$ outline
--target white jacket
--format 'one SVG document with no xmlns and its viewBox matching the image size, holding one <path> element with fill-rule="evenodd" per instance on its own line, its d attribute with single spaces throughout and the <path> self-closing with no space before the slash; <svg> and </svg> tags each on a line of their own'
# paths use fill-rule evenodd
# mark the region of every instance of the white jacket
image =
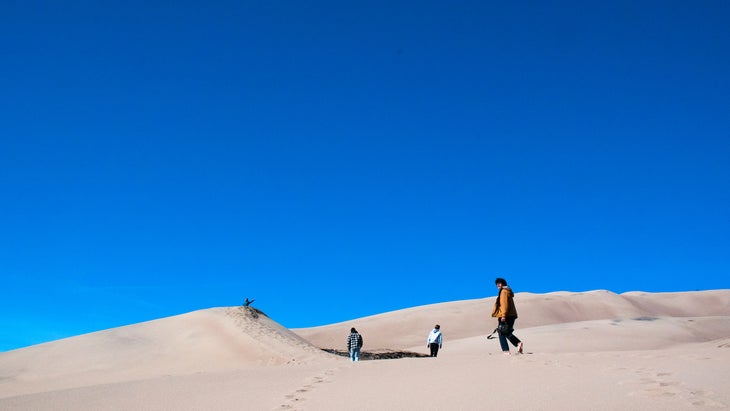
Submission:
<svg viewBox="0 0 730 411">
<path fill-rule="evenodd" d="M 442 345 L 442 335 L 440 331 L 441 330 L 435 329 L 433 330 L 432 330 L 427 339 L 427 345 L 433 343 L 438 343 L 440 348 Z"/>
</svg>

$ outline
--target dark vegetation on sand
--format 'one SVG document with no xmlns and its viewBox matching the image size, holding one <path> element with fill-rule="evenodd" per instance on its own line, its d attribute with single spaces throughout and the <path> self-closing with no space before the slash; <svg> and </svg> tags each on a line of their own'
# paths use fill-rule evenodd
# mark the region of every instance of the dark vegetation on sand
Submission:
<svg viewBox="0 0 730 411">
<path fill-rule="evenodd" d="M 392 351 L 370 352 L 361 351 L 360 356 L 360 360 L 379 360 L 388 359 L 409 358 L 414 357 L 418 358 L 425 357 L 430 357 L 429 355 L 407 351 Z M 349 357 L 348 351 L 335 349 L 323 348 L 322 350 L 329 353 L 345 357 Z"/>
<path fill-rule="evenodd" d="M 249 318 L 258 319 L 260 315 L 264 315 L 263 316 L 268 318 L 268 315 L 267 315 L 262 311 L 256 308 L 249 306 L 243 306 L 239 307 L 242 313 Z"/>
</svg>

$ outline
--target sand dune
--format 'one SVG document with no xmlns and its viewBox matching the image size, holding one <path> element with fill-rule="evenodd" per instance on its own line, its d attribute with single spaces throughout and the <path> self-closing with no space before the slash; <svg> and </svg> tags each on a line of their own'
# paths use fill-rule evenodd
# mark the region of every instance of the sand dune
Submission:
<svg viewBox="0 0 730 411">
<path fill-rule="evenodd" d="M 633 292 L 620 295 L 604 290 L 585 292 L 557 292 L 545 294 L 517 293 L 515 299 L 519 316 L 516 325 L 517 329 L 594 320 L 631 319 L 642 317 L 697 317 L 730 315 L 730 290 L 675 293 L 643 293 Z M 292 330 L 319 347 L 341 347 L 350 328 L 354 326 L 364 335 L 368 349 L 404 349 L 422 345 L 429 330 L 438 322 L 450 340 L 455 340 L 488 334 L 496 325 L 491 313 L 494 297 L 481 299 L 458 301 L 411 308 L 325 326 Z"/>
<path fill-rule="evenodd" d="M 243 367 L 304 363 L 315 358 L 328 358 L 327 354 L 314 347 L 298 336 L 254 309 L 240 307 L 210 309 L 79 336 L 0 354 L 0 396 L 91 385 L 112 383 L 205 372 L 216 372 L 239 369 Z"/>
<path fill-rule="evenodd" d="M 496 341 L 484 338 L 495 324 L 489 316 L 493 297 L 416 307 L 325 326 L 290 331 L 251 308 L 215 308 L 56 341 L 0 354 L 0 410 L 169 410 L 342 410 L 402 409 L 407 410 L 497 409 L 504 410 L 586 409 L 623 410 L 655 409 L 672 410 L 730 409 L 730 290 L 678 293 L 628 293 L 619 295 L 605 291 L 539 294 L 519 293 L 514 297 L 520 314 L 516 333 L 525 341 L 526 355 L 503 356 Z M 323 352 L 319 348 L 343 348 L 349 328 L 355 325 L 365 338 L 365 350 L 408 350 L 425 352 L 425 335 L 437 321 L 445 334 L 444 348 L 437 358 L 411 358 L 353 363 Z"/>
</svg>

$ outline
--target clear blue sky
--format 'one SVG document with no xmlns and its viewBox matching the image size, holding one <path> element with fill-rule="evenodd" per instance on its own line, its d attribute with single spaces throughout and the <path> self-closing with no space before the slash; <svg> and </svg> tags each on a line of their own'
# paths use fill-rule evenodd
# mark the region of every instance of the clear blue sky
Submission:
<svg viewBox="0 0 730 411">
<path fill-rule="evenodd" d="M 75 1 L 3 1 L 0 6 L 0 350 L 211 307 L 238 305 L 246 298 L 286 327 L 316 326 L 412 306 L 495 295 L 494 276 L 505 276 L 516 291 L 675 291 L 730 288 L 730 7 L 728 1 L 534 2 L 477 1 L 351 2 L 344 1 L 107 2 Z"/>
</svg>

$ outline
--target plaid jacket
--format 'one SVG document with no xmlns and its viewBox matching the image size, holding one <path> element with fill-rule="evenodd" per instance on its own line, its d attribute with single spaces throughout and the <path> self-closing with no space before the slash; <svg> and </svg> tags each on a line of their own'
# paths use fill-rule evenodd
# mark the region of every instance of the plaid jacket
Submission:
<svg viewBox="0 0 730 411">
<path fill-rule="evenodd" d="M 362 336 L 358 333 L 351 333 L 347 338 L 347 349 L 349 350 L 353 348 L 361 348 L 363 344 L 363 340 Z"/>
</svg>

